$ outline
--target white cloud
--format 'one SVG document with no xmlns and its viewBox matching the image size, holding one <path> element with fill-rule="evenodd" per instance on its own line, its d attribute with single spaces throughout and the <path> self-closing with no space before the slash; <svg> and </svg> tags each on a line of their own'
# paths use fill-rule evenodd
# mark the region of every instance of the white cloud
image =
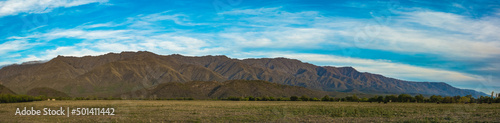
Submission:
<svg viewBox="0 0 500 123">
<path fill-rule="evenodd" d="M 225 40 L 232 41 L 235 45 L 235 47 L 241 47 L 246 48 L 244 47 L 257 48 L 309 48 L 307 49 L 314 48 L 320 48 L 322 43 L 325 43 L 329 38 L 333 37 L 333 33 L 331 30 L 312 28 L 288 28 L 284 27 L 282 28 L 270 28 L 267 30 L 251 32 L 236 32 L 224 33 L 220 33 L 219 36 L 227 39 Z"/>
<path fill-rule="evenodd" d="M 499 32 L 500 28 L 500 18 L 496 17 L 485 17 L 477 19 L 471 19 L 467 17 L 460 15 L 449 13 L 430 11 L 418 11 L 414 12 L 404 13 L 405 17 L 402 20 L 406 22 L 412 22 L 431 27 L 434 27 L 450 31 L 458 32 L 466 34 L 474 35 L 474 37 L 478 41 L 482 41 L 486 40 L 486 41 L 500 38 Z"/>
<path fill-rule="evenodd" d="M 88 31 L 77 29 L 68 29 L 70 30 L 57 29 L 43 35 L 39 38 L 46 38 L 46 40 L 51 40 L 59 38 L 69 38 L 86 39 L 90 40 L 101 39 L 117 39 L 121 40 L 130 39 L 130 37 L 124 34 L 130 33 L 132 31 L 130 30 L 102 30 Z"/>
<path fill-rule="evenodd" d="M 165 21 L 167 20 L 172 21 L 177 24 L 179 25 L 188 26 L 205 25 L 207 24 L 201 23 L 191 23 L 192 20 L 190 20 L 188 15 L 182 14 L 177 14 L 167 15 L 165 14 L 169 12 L 163 12 L 161 13 L 157 13 L 148 15 L 140 18 L 141 21 L 150 22 Z"/>
<path fill-rule="evenodd" d="M 82 27 L 84 28 L 92 28 L 107 27 L 114 27 L 118 24 L 108 23 L 98 23 L 100 24 L 96 24 L 86 25 Z"/>
<path fill-rule="evenodd" d="M 225 11 L 223 12 L 217 14 L 219 14 L 227 16 L 235 16 L 240 21 L 242 20 L 248 22 L 248 25 L 253 26 L 280 26 L 294 24 L 309 24 L 314 23 L 315 20 L 320 19 L 323 17 L 318 13 L 320 12 L 313 11 L 291 12 L 281 10 L 281 7 L 277 7 L 275 8 L 267 8 L 251 9 L 237 10 L 239 9 L 229 11 Z"/>
<path fill-rule="evenodd" d="M 92 42 L 107 42 L 116 45 L 114 49 L 145 50 L 143 49 L 160 50 L 159 45 L 173 52 L 186 52 L 190 49 L 202 49 L 206 50 L 215 47 L 232 47 L 233 51 L 239 48 L 285 48 L 308 49 L 324 49 L 326 45 L 335 45 L 343 47 L 357 47 L 363 49 L 373 49 L 413 54 L 415 53 L 439 55 L 448 58 L 458 58 L 462 59 L 494 57 L 500 55 L 500 41 L 492 33 L 493 31 L 486 30 L 485 33 L 475 33 L 481 31 L 461 31 L 458 27 L 470 29 L 484 29 L 490 26 L 497 29 L 496 25 L 480 23 L 496 23 L 485 18 L 479 22 L 449 13 L 427 12 L 423 14 L 416 12 L 412 14 L 405 13 L 398 19 L 393 20 L 400 25 L 376 25 L 366 24 L 366 20 L 327 17 L 323 17 L 317 12 L 310 11 L 293 13 L 279 10 L 281 8 L 264 8 L 260 9 L 253 9 L 237 10 L 222 12 L 223 14 L 234 15 L 244 14 L 251 15 L 261 15 L 256 19 L 251 16 L 243 16 L 243 20 L 247 20 L 249 24 L 243 25 L 255 24 L 259 25 L 264 20 L 270 20 L 265 28 L 257 28 L 250 31 L 238 26 L 234 26 L 212 35 L 178 31 L 171 33 L 161 34 L 161 30 L 138 28 L 140 29 L 112 30 L 84 30 L 96 27 L 106 27 L 120 25 L 134 24 L 146 22 L 148 26 L 141 27 L 155 27 L 154 21 L 171 20 L 180 25 L 194 25 L 180 18 L 188 18 L 185 14 L 168 14 L 164 12 L 131 18 L 126 22 L 119 24 L 111 22 L 86 26 L 73 29 L 57 29 L 47 33 L 23 37 L 11 37 L 11 39 L 42 38 L 49 40 L 60 38 L 74 38 L 88 40 Z M 309 27 L 290 27 L 285 25 L 308 22 L 312 21 Z M 407 27 L 408 23 L 416 23 L 429 26 L 424 29 Z M 466 34 L 457 34 L 430 29 L 430 27 L 454 31 L 459 31 Z M 482 26 L 468 28 L 465 23 L 471 23 Z M 111 49 L 100 45 L 95 49 Z M 440 16 L 449 18 L 449 21 L 443 18 L 433 19 Z M 199 50 L 189 51 L 194 54 Z M 213 43 L 206 39 L 213 39 Z M 308 20 L 302 19 L 313 18 Z M 423 16 L 427 14 L 431 16 Z"/>
<path fill-rule="evenodd" d="M 86 4 L 99 2 L 100 3 L 108 2 L 108 0 L 8 0 L 6 1 L 0 1 L 0 17 L 11 15 L 16 15 L 20 13 L 46 13 L 52 11 L 52 9 L 60 7 L 70 7 L 82 5 Z"/>
<path fill-rule="evenodd" d="M 29 43 L 28 41 L 22 40 L 14 40 L 12 41 L 8 41 L 1 44 L 0 45 L 0 55 L 4 55 L 10 52 L 14 51 L 18 51 L 27 49 L 38 43 Z M 14 55 L 16 55 L 15 53 Z"/>
<path fill-rule="evenodd" d="M 59 47 L 55 49 L 51 50 L 47 50 L 45 55 L 40 59 L 48 59 L 53 58 L 59 55 L 68 56 L 74 56 L 78 57 L 90 55 L 92 56 L 101 55 L 108 52 L 100 52 L 85 48 L 74 46 L 70 46 L 66 47 Z"/>
<path fill-rule="evenodd" d="M 6 65 L 13 64 L 10 62 L 0 62 L 0 69 L 6 66 Z"/>
<path fill-rule="evenodd" d="M 58 56 L 58 55 L 67 56 L 73 56 L 78 57 L 87 56 L 89 55 L 94 56 L 101 55 L 106 53 L 108 52 L 99 52 L 92 50 L 80 47 L 74 46 L 69 46 L 65 47 L 58 47 L 55 49 L 50 49 L 42 52 L 36 56 L 34 55 L 27 55 L 27 56 L 20 59 L 17 59 L 18 62 L 16 63 L 20 63 L 32 61 L 42 61 L 49 60 Z"/>
<path fill-rule="evenodd" d="M 28 56 L 19 60 L 21 62 L 25 62 L 34 61 L 47 60 L 45 59 L 44 59 L 37 57 L 33 55 L 28 55 Z"/>
<path fill-rule="evenodd" d="M 293 12 L 281 11 L 281 7 L 273 8 L 248 9 L 227 11 L 219 13 L 226 15 L 236 15 L 238 21 L 243 21 L 246 23 L 238 23 L 235 25 L 244 26 L 250 26 L 257 29 L 249 31 L 244 28 L 237 27 L 226 29 L 228 33 L 220 33 L 221 37 L 234 41 L 237 46 L 249 47 L 284 48 L 282 47 L 316 48 L 330 44 L 345 47 L 355 47 L 363 49 L 371 49 L 389 51 L 407 54 L 429 54 L 436 55 L 455 60 L 458 59 L 468 59 L 473 58 L 477 59 L 497 57 L 500 55 L 500 24 L 500 18 L 496 17 L 486 17 L 478 19 L 470 19 L 463 16 L 450 13 L 437 12 L 425 10 L 420 10 L 412 12 L 398 12 L 399 16 L 386 17 L 388 23 L 384 25 L 371 20 L 333 17 L 322 16 L 321 13 L 313 11 Z M 295 24 L 305 24 L 309 26 L 299 28 L 291 26 Z M 416 27 L 415 24 L 423 25 Z"/>
<path fill-rule="evenodd" d="M 277 13 L 278 10 L 279 12 L 282 7 L 275 7 L 273 8 L 265 8 L 253 9 L 249 9 L 237 10 L 239 9 L 228 11 L 220 12 L 220 14 L 235 15 L 243 15 L 241 14 L 248 15 L 262 15 L 270 13 Z"/>
<path fill-rule="evenodd" d="M 376 36 L 361 35 L 356 35 L 356 32 L 344 33 L 344 36 L 348 36 L 354 38 L 354 40 L 348 41 L 343 41 L 341 45 L 349 46 L 352 45 L 364 49 L 373 49 L 391 51 L 405 53 L 422 53 L 439 55 L 443 57 L 452 58 L 491 58 L 500 55 L 500 41 L 479 41 L 474 39 L 474 35 L 459 35 L 423 30 L 411 29 L 400 27 L 395 27 L 379 26 L 377 30 L 380 30 Z"/>
</svg>

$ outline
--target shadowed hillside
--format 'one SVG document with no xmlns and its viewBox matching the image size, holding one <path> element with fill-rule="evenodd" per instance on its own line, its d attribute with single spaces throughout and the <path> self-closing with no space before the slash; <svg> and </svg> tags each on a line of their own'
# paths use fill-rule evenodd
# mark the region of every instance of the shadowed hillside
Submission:
<svg viewBox="0 0 500 123">
<path fill-rule="evenodd" d="M 105 97 L 145 89 L 151 89 L 163 83 L 175 82 L 206 81 L 223 82 L 229 80 L 262 80 L 285 85 L 299 86 L 314 90 L 367 93 L 374 94 L 394 94 L 407 93 L 414 94 L 455 96 L 456 95 L 485 95 L 476 91 L 459 89 L 442 82 L 412 82 L 390 78 L 375 74 L 360 72 L 351 67 L 343 67 L 317 66 L 294 59 L 280 58 L 246 59 L 232 59 L 225 56 L 212 56 L 192 57 L 177 55 L 162 56 L 149 52 L 123 52 L 118 54 L 112 53 L 99 56 L 71 57 L 59 56 L 47 62 L 39 62 L 28 64 L 6 66 L 0 70 L 0 82 L 13 91 L 20 94 L 26 94 L 28 90 L 41 87 L 46 87 L 61 91 L 70 95 L 82 97 L 92 95 Z M 226 93 L 214 92 L 214 94 L 226 95 L 237 94 L 237 92 Z"/>
<path fill-rule="evenodd" d="M 71 97 L 66 94 L 62 92 L 49 88 L 43 87 L 39 88 L 34 88 L 28 91 L 27 94 L 27 95 L 32 96 L 38 96 L 55 97 Z"/>
<path fill-rule="evenodd" d="M 328 92 L 311 90 L 303 87 L 291 86 L 278 84 L 260 80 L 229 80 L 231 81 L 219 82 L 207 82 L 195 81 L 183 83 L 174 82 L 162 84 L 159 85 L 155 88 L 150 90 L 145 89 L 143 90 L 139 90 L 134 93 L 129 93 L 118 95 L 124 98 L 130 97 L 135 98 L 150 98 L 154 97 L 161 98 L 192 97 L 198 99 L 211 99 L 233 97 L 244 97 L 248 96 L 259 97 L 267 96 L 278 97 L 285 97 L 307 95 L 313 97 L 321 97 L 327 95 L 334 96 L 338 94 L 343 94 L 336 92 Z"/>
<path fill-rule="evenodd" d="M 0 94 L 16 94 L 8 88 L 0 84 Z"/>
</svg>

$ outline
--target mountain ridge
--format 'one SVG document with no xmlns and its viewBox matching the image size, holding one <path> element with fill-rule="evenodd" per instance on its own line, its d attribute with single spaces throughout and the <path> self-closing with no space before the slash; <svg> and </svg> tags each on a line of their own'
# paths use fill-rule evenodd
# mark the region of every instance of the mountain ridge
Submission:
<svg viewBox="0 0 500 123">
<path fill-rule="evenodd" d="M 352 67 L 318 66 L 298 60 L 285 58 L 233 59 L 223 55 L 211 56 L 183 56 L 178 54 L 166 55 L 159 55 L 145 51 L 133 52 L 111 53 L 98 56 L 70 57 L 60 56 L 46 62 L 6 66 L 0 69 L 0 81 L 16 93 L 25 93 L 30 89 L 38 87 L 47 87 L 75 96 L 97 95 L 104 96 L 129 92 L 146 88 L 153 88 L 159 84 L 173 82 L 206 81 L 214 81 L 221 82 L 229 80 L 262 80 L 285 85 L 299 86 L 322 91 L 341 92 L 354 90 L 365 93 L 378 94 L 418 93 L 428 95 L 441 95 L 446 96 L 485 95 L 484 93 L 456 88 L 445 83 L 427 82 L 412 82 L 386 77 L 381 75 L 358 71 Z"/>
</svg>

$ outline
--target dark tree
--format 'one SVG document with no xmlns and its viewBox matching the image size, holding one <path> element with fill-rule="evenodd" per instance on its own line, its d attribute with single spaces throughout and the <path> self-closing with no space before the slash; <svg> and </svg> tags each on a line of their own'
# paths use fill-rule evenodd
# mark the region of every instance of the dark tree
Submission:
<svg viewBox="0 0 500 123">
<path fill-rule="evenodd" d="M 385 102 L 394 102 L 398 100 L 398 97 L 395 95 L 386 95 L 385 100 Z"/>
<path fill-rule="evenodd" d="M 384 97 L 383 96 L 379 96 L 377 99 L 377 103 L 378 101 L 379 103 L 384 101 Z"/>
<path fill-rule="evenodd" d="M 309 97 L 305 95 L 304 95 L 299 98 L 303 101 L 309 101 Z"/>
<path fill-rule="evenodd" d="M 407 94 L 400 94 L 398 97 L 399 102 L 409 102 L 413 100 L 413 97 L 411 95 Z"/>
<path fill-rule="evenodd" d="M 416 94 L 415 99 L 416 101 L 422 103 L 420 102 L 424 102 L 424 96 L 421 94 L 417 95 Z"/>
<path fill-rule="evenodd" d="M 440 102 L 444 99 L 440 96 L 433 95 L 430 97 L 430 101 L 433 102 Z"/>
<path fill-rule="evenodd" d="M 330 97 L 327 95 L 326 95 L 320 100 L 323 101 L 330 101 Z"/>
</svg>

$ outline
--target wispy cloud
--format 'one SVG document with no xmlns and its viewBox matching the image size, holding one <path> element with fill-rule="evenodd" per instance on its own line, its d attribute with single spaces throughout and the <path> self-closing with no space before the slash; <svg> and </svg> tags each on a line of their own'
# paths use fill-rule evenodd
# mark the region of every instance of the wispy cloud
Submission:
<svg viewBox="0 0 500 123">
<path fill-rule="evenodd" d="M 303 49 L 317 48 L 321 48 L 321 44 L 325 43 L 330 38 L 333 36 L 331 30 L 312 28 L 288 28 L 284 27 L 282 28 L 268 28 L 267 30 L 247 32 L 223 32 L 219 34 L 220 37 L 225 38 L 226 41 L 233 41 L 237 47 L 248 48 L 299 48 Z"/>
<path fill-rule="evenodd" d="M 60 7 L 70 7 L 88 4 L 91 3 L 101 3 L 108 2 L 108 0 L 9 0 L 5 1 L 0 1 L 0 17 L 12 15 L 16 15 L 20 13 L 46 13 L 52 11 L 52 9 Z"/>
<path fill-rule="evenodd" d="M 283 7 L 276 7 L 274 8 L 269 8 L 249 9 L 245 9 L 241 10 L 237 9 L 236 10 L 226 11 L 219 13 L 227 17 L 226 21 L 227 20 L 234 20 L 241 21 L 243 25 L 252 26 L 252 25 L 261 26 L 288 26 L 294 24 L 313 24 L 315 19 L 316 20 L 322 17 L 319 12 L 315 11 L 311 11 L 289 12 L 280 9 Z"/>
<path fill-rule="evenodd" d="M 498 35 L 500 28 L 500 17 L 494 16 L 488 16 L 477 19 L 473 19 L 462 15 L 458 15 L 450 13 L 430 11 L 420 11 L 416 12 L 412 12 L 404 13 L 405 17 L 401 21 L 417 23 L 425 26 L 438 28 L 443 30 L 455 32 L 459 34 L 471 35 L 474 37 L 470 37 L 476 41 L 483 42 L 494 41 L 498 41 L 500 35 Z"/>
<path fill-rule="evenodd" d="M 14 40 L 12 41 L 8 41 L 1 44 L 0 45 L 0 55 L 6 55 L 10 52 L 24 50 L 29 48 L 37 44 L 35 43 L 29 43 L 28 41 L 24 40 Z"/>
<path fill-rule="evenodd" d="M 396 52 L 413 54 L 414 53 L 421 53 L 438 55 L 447 58 L 458 58 L 462 59 L 471 58 L 488 58 L 500 56 L 500 42 L 495 40 L 491 41 L 478 41 L 476 35 L 461 35 L 453 34 L 437 31 L 419 30 L 402 27 L 398 27 L 378 26 L 378 35 L 366 38 L 367 39 L 356 37 L 355 32 L 347 33 L 343 36 L 351 37 L 355 40 L 345 41 L 341 43 L 350 44 L 357 43 L 356 46 L 360 48 L 369 49 L 383 50 Z"/>
<path fill-rule="evenodd" d="M 190 20 L 188 15 L 182 14 L 171 14 L 167 11 L 168 12 L 164 12 L 152 14 L 145 16 L 139 18 L 140 21 L 150 22 L 167 21 L 172 21 L 176 24 L 184 26 L 189 26 L 204 25 L 208 25 L 204 23 L 194 23 L 190 22 L 193 20 Z"/>
<path fill-rule="evenodd" d="M 421 10 L 413 12 L 398 12 L 400 15 L 392 17 L 392 22 L 387 25 L 375 23 L 369 23 L 371 20 L 364 19 L 342 18 L 321 16 L 321 13 L 312 11 L 298 12 L 294 13 L 283 11 L 279 8 L 261 8 L 259 9 L 251 9 L 237 10 L 222 12 L 222 14 L 244 16 L 240 18 L 246 22 L 244 25 L 258 25 L 265 26 L 265 29 L 248 32 L 240 31 L 236 29 L 227 30 L 233 32 L 220 35 L 223 37 L 229 38 L 242 43 L 239 44 L 253 44 L 254 47 L 270 46 L 279 47 L 281 46 L 286 47 L 290 44 L 297 44 L 306 47 L 316 45 L 322 46 L 327 41 L 334 44 L 345 47 L 351 47 L 380 50 L 410 54 L 431 54 L 453 59 L 456 58 L 464 59 L 473 58 L 485 58 L 498 57 L 500 54 L 500 30 L 499 26 L 500 18 L 494 16 L 490 16 L 477 20 L 471 19 L 458 15 L 450 13 L 437 12 L 428 10 Z M 308 26 L 299 28 L 292 26 L 295 24 L 303 24 L 309 22 Z M 415 23 L 422 26 L 415 27 Z M 293 39 L 294 35 L 299 38 Z"/>
</svg>

